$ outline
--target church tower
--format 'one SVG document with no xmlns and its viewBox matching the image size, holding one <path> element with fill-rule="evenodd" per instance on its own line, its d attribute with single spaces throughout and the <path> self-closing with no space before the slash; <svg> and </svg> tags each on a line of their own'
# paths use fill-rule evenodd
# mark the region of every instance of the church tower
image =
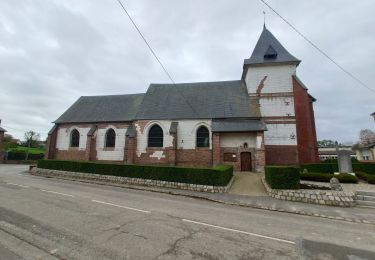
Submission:
<svg viewBox="0 0 375 260">
<path fill-rule="evenodd" d="M 242 78 L 246 83 L 250 97 L 258 99 L 262 116 L 267 126 L 268 131 L 265 132 L 266 165 L 279 164 L 294 164 L 313 163 L 319 161 L 318 155 L 313 104 L 316 100 L 309 94 L 306 87 L 296 75 L 296 69 L 301 61 L 289 53 L 268 29 L 264 26 L 263 30 L 250 58 L 244 61 Z"/>
</svg>

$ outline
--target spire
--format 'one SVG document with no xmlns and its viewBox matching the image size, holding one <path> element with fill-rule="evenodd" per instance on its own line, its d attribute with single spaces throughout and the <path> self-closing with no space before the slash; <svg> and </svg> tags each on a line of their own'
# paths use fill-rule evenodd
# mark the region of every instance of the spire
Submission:
<svg viewBox="0 0 375 260">
<path fill-rule="evenodd" d="M 244 64 L 247 65 L 265 64 L 278 63 L 294 63 L 297 65 L 301 62 L 289 53 L 281 44 L 276 38 L 266 27 L 264 22 L 263 30 L 254 49 L 252 54 L 250 58 L 245 60 Z"/>
</svg>

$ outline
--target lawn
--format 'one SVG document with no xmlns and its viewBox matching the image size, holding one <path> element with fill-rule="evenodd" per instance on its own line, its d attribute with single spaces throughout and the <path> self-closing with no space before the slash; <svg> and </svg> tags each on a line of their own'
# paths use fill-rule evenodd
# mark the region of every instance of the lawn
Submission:
<svg viewBox="0 0 375 260">
<path fill-rule="evenodd" d="M 19 146 L 15 148 L 10 148 L 6 151 L 11 152 L 25 152 L 26 154 L 27 150 L 28 148 L 29 150 L 29 154 L 41 154 L 45 153 L 45 150 L 40 148 L 29 148 L 21 146 Z"/>
</svg>

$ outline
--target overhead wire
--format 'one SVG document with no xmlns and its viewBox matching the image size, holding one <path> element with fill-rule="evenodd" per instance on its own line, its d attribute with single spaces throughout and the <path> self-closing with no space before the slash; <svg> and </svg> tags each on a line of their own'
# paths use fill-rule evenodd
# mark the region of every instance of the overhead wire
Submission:
<svg viewBox="0 0 375 260">
<path fill-rule="evenodd" d="M 138 33 L 144 42 L 147 46 L 151 53 L 157 61 L 160 66 L 178 92 L 179 92 L 180 96 L 184 99 L 186 103 L 195 114 L 198 115 L 197 111 L 194 108 L 186 98 L 184 95 L 177 86 L 176 83 L 167 69 L 163 64 L 150 44 L 147 40 L 137 24 L 136 24 L 134 20 L 123 4 L 121 0 L 117 0 L 117 1 L 122 8 Z"/>
<path fill-rule="evenodd" d="M 340 69 L 350 77 L 359 83 L 359 84 L 367 89 L 375 94 L 375 90 L 371 88 L 365 83 L 346 69 L 337 62 L 332 58 L 324 51 L 320 48 L 306 36 L 302 33 L 292 24 L 278 12 L 269 4 L 264 0 L 259 0 L 265 5 L 273 12 L 278 16 L 289 26 L 311 45 L 317 50 L 324 56 L 337 66 Z"/>
</svg>

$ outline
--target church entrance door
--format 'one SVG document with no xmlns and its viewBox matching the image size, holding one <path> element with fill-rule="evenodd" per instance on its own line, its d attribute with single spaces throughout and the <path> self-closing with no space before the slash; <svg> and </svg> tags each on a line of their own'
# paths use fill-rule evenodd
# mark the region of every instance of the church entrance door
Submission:
<svg viewBox="0 0 375 260">
<path fill-rule="evenodd" d="M 250 152 L 242 152 L 241 155 L 241 171 L 252 171 L 252 167 L 251 154 Z"/>
</svg>

